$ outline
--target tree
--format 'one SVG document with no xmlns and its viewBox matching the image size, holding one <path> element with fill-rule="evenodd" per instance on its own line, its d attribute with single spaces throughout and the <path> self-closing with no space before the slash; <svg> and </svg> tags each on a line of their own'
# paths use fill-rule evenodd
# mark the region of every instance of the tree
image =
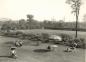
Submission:
<svg viewBox="0 0 86 62">
<path fill-rule="evenodd" d="M 30 14 L 28 14 L 27 17 L 27 21 L 31 22 L 32 19 L 33 21 L 34 16 Z"/>
<path fill-rule="evenodd" d="M 72 9 L 72 13 L 74 13 L 76 17 L 76 33 L 75 37 L 77 38 L 78 25 L 79 12 L 80 10 L 81 4 L 81 0 L 67 0 L 66 3 L 70 4 Z"/>
<path fill-rule="evenodd" d="M 20 19 L 18 24 L 20 29 L 26 29 L 26 23 L 24 19 Z"/>
<path fill-rule="evenodd" d="M 59 20 L 58 25 L 60 28 L 64 28 L 64 22 L 65 24 L 64 20 Z"/>
<path fill-rule="evenodd" d="M 1 28 L 1 30 L 3 30 L 7 32 L 10 32 L 12 26 L 9 25 L 11 25 L 10 21 L 6 21 L 6 23 L 5 21 Z"/>
<path fill-rule="evenodd" d="M 33 15 L 29 14 L 27 16 L 27 20 L 28 28 L 31 29 L 35 29 L 40 28 L 40 23 L 36 20 L 35 20 Z"/>
<path fill-rule="evenodd" d="M 32 24 L 34 20 L 33 19 L 34 16 L 30 14 L 28 14 L 27 17 L 28 25 L 31 30 L 32 28 Z"/>
</svg>

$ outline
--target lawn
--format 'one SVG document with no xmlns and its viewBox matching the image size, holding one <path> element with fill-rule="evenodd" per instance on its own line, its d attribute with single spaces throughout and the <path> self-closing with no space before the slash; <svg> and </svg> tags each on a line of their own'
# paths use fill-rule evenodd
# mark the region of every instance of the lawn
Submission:
<svg viewBox="0 0 86 62">
<path fill-rule="evenodd" d="M 49 45 L 47 44 L 40 44 L 40 46 L 35 46 L 34 44 L 36 43 L 34 43 L 29 40 L 25 40 L 26 42 L 21 48 L 17 48 L 17 52 L 18 58 L 17 59 L 13 59 L 8 57 L 9 55 L 9 50 L 10 52 L 9 47 L 11 44 L 5 44 L 10 41 L 12 42 L 19 39 L 16 38 L 4 37 L 1 36 L 0 39 L 0 62 L 85 62 L 85 50 L 83 49 L 77 49 L 76 51 L 72 52 L 64 52 L 64 51 L 66 48 L 66 46 L 58 45 L 58 49 L 57 47 L 55 51 L 48 52 L 38 51 L 36 50 L 43 49 L 47 49 L 45 48 Z M 47 32 L 49 32 L 48 30 Z"/>
</svg>

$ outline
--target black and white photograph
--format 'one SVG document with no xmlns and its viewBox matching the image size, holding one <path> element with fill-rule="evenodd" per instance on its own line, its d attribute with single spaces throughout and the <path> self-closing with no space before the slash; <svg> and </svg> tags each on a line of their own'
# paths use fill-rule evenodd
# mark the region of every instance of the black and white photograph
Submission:
<svg viewBox="0 0 86 62">
<path fill-rule="evenodd" d="M 0 62 L 86 62 L 86 25 L 86 0 L 0 0 Z"/>
</svg>

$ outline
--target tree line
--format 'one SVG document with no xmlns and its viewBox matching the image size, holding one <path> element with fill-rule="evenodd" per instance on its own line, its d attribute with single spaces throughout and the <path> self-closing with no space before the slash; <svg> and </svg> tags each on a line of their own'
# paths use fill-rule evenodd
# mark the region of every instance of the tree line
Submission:
<svg viewBox="0 0 86 62">
<path fill-rule="evenodd" d="M 41 22 L 42 21 L 35 20 L 33 15 L 29 14 L 27 16 L 27 20 L 23 19 L 17 20 L 19 21 L 14 21 L 10 20 L 3 22 L 0 24 L 1 26 L 1 30 L 9 31 L 10 30 L 20 30 L 33 29 L 54 29 L 67 30 L 74 30 L 76 25 L 76 23 L 74 22 L 64 22 L 64 20 L 55 21 L 51 20 L 45 20 Z M 78 24 L 78 29 L 83 30 L 81 29 L 86 30 L 86 23 L 82 23 L 84 22 Z"/>
</svg>

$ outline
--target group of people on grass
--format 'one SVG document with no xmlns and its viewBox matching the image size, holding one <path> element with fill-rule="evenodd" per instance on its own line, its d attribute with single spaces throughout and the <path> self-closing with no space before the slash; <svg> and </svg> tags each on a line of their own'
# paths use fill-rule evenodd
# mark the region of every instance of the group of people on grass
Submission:
<svg viewBox="0 0 86 62">
<path fill-rule="evenodd" d="M 78 43 L 73 43 L 73 45 L 68 47 L 67 47 L 65 51 L 67 52 L 71 52 L 75 50 L 76 50 L 77 44 Z M 55 51 L 55 49 L 59 46 L 55 45 L 48 45 L 47 49 L 50 51 Z"/>
<path fill-rule="evenodd" d="M 16 48 L 21 47 L 23 44 L 23 40 L 19 40 L 15 42 L 14 45 L 16 46 L 12 47 L 11 48 L 11 57 L 16 59 L 17 57 L 16 52 Z"/>
<path fill-rule="evenodd" d="M 78 44 L 74 42 L 71 47 L 70 45 L 66 50 L 66 52 L 71 52 L 75 50 L 76 50 L 77 45 Z"/>
<path fill-rule="evenodd" d="M 21 40 L 15 42 L 15 47 L 11 47 L 11 57 L 13 58 L 17 58 L 16 53 L 16 48 L 21 47 L 23 45 L 23 41 L 22 40 L 20 41 Z M 67 48 L 66 50 L 67 52 L 71 52 L 76 49 L 77 45 L 77 43 L 73 43 L 73 45 L 72 46 Z M 47 48 L 47 50 L 52 51 L 53 51 L 59 46 L 55 45 L 48 45 Z"/>
</svg>

